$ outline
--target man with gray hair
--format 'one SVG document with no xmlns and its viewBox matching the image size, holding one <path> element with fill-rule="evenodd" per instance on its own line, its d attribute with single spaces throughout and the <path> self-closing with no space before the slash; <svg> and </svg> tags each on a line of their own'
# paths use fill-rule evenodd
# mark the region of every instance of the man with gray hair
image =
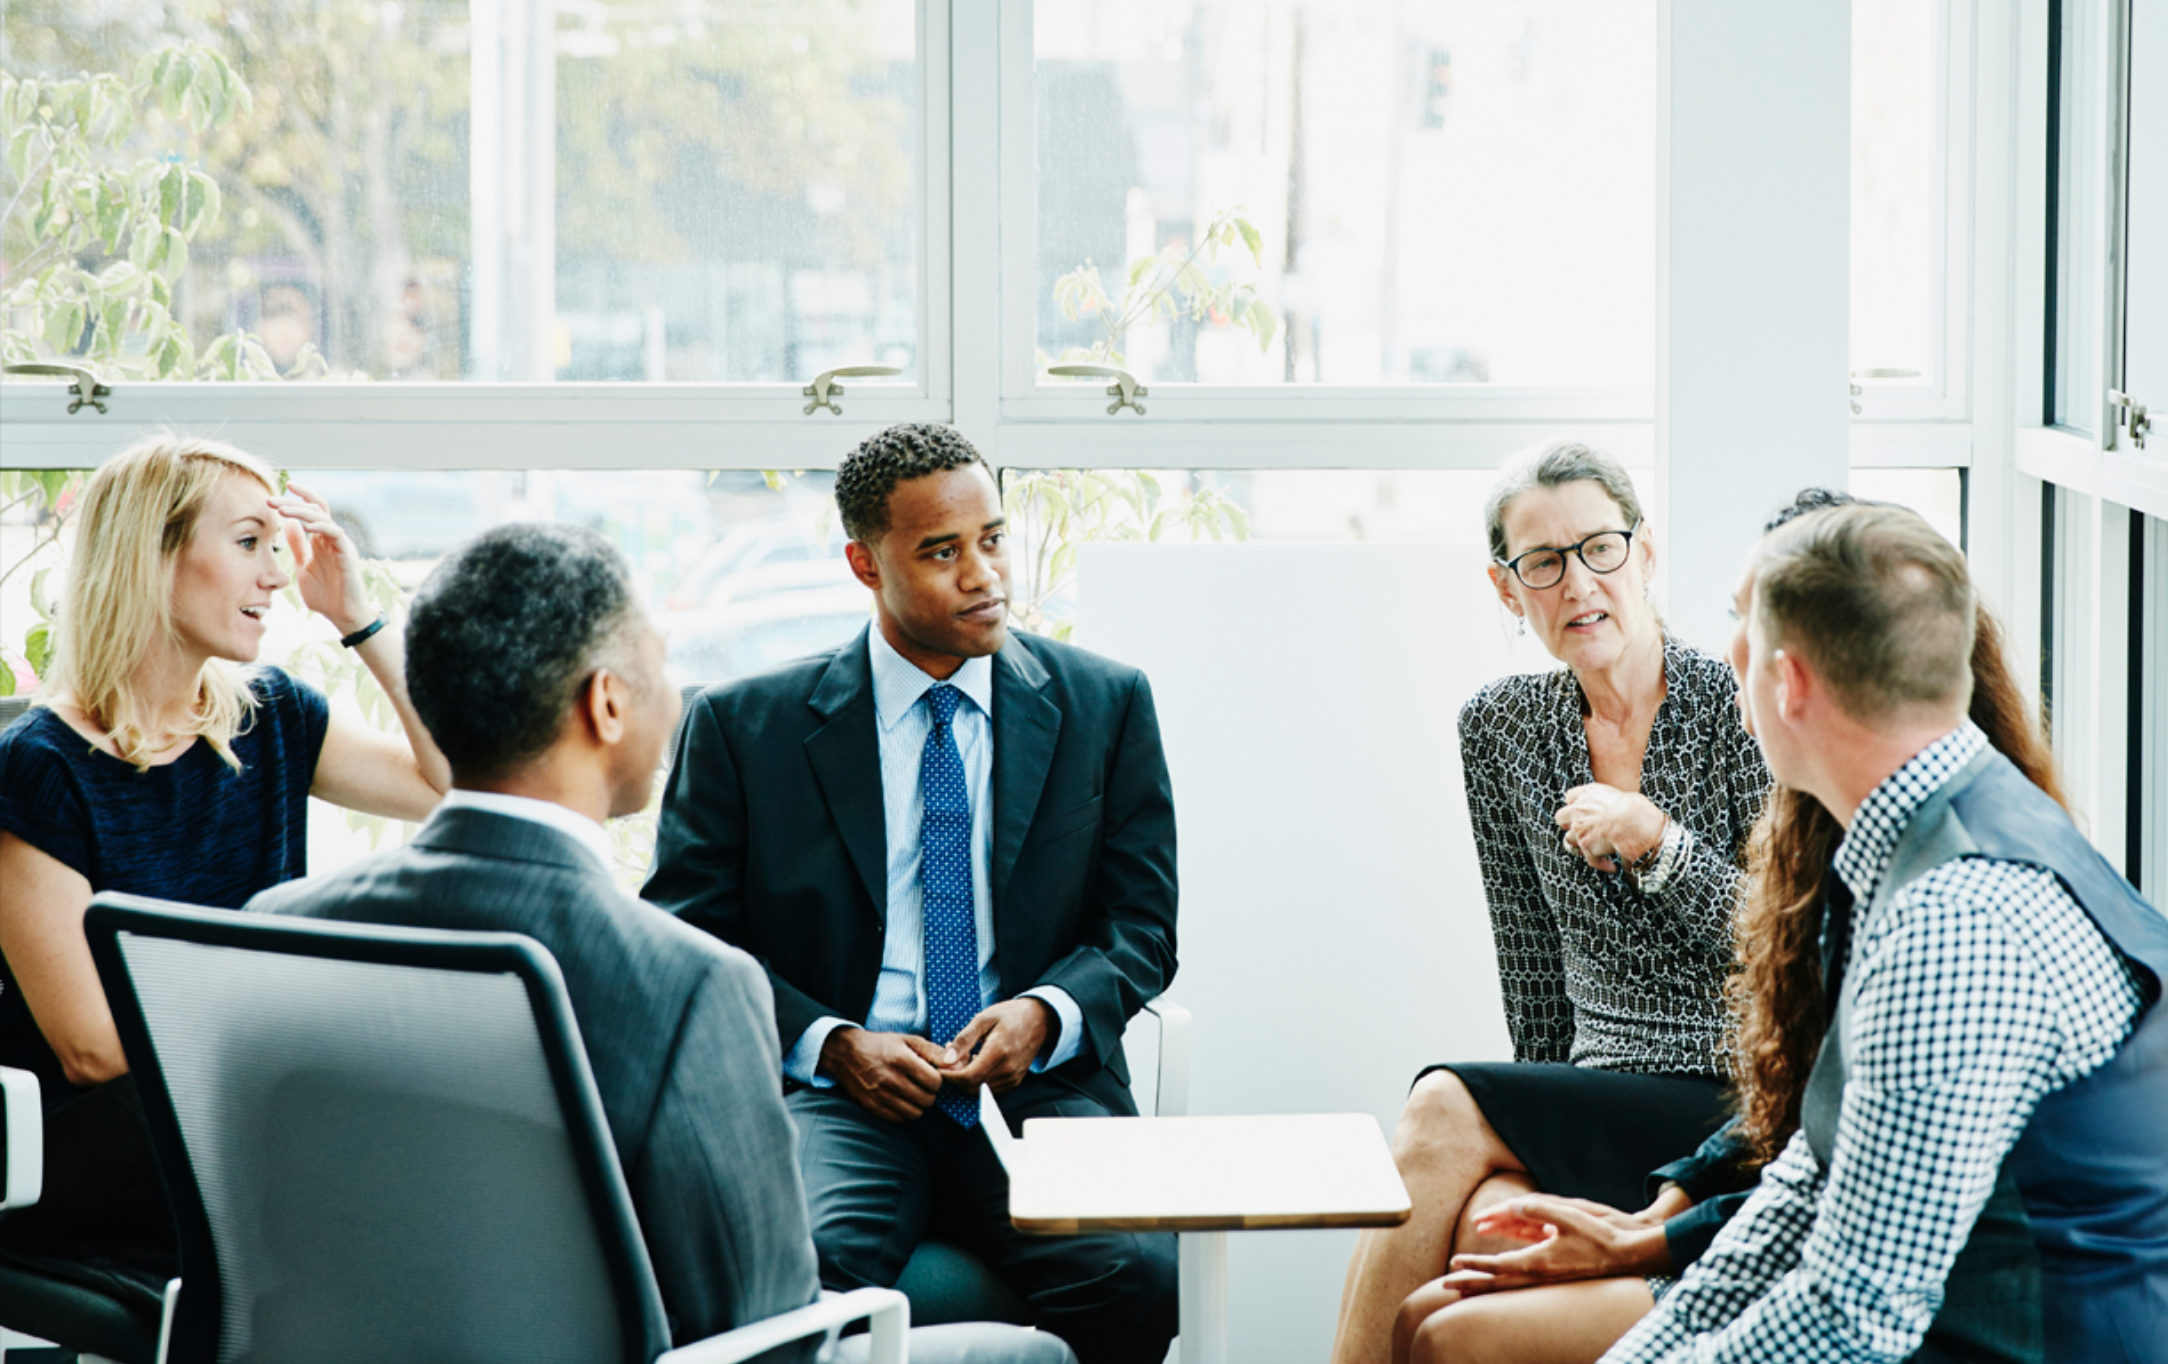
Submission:
<svg viewBox="0 0 2168 1364">
<path fill-rule="evenodd" d="M 423 584 L 410 610 L 406 672 L 410 696 L 452 767 L 453 788 L 410 844 L 327 876 L 289 883 L 250 901 L 252 910 L 409 927 L 525 933 L 551 951 L 562 971 L 676 1343 L 683 1345 L 812 1302 L 820 1292 L 793 1130 L 782 1099 L 771 987 L 754 959 L 616 888 L 605 820 L 645 809 L 680 700 L 663 675 L 663 640 L 638 605 L 624 558 L 593 531 L 515 524 L 487 532 L 446 557 Z M 911 1332 L 912 1357 L 963 1364 L 1074 1364 L 1058 1338 L 1003 1326 L 973 1325 Z M 775 1352 L 774 1359 L 810 1356 L 819 1339 Z M 844 1342 L 860 1356 L 867 1337 Z"/>
<path fill-rule="evenodd" d="M 2168 924 L 2078 834 L 2058 805 L 2022 776 L 1966 717 L 1976 604 L 1962 555 L 1909 511 L 1862 505 L 1813 512 L 1769 534 L 1751 559 L 1736 594 L 1741 625 L 1731 650 L 1749 723 L 1778 781 L 1817 799 L 1846 827 L 1827 881 L 1821 951 L 1830 1022 L 1803 1100 L 1800 1129 L 1707 1254 L 1605 1360 L 1956 1360 L 2159 1361 L 2168 1333 L 2168 1026 L 2156 1004 L 2168 965 Z"/>
</svg>

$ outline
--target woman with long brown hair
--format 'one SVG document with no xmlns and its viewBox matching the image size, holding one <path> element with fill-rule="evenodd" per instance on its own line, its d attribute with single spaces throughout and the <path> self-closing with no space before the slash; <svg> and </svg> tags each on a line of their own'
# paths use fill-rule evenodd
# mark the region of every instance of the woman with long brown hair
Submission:
<svg viewBox="0 0 2168 1364">
<path fill-rule="evenodd" d="M 1690 1157 L 1653 1172 L 1654 1202 L 1633 1214 L 1584 1200 L 1530 1194 L 1495 1205 L 1473 1223 L 1477 1233 L 1529 1242 L 1519 1251 L 1455 1255 L 1452 1273 L 1423 1285 L 1403 1305 L 1394 1330 L 1394 1364 L 1436 1364 L 1467 1357 L 1547 1364 L 1595 1360 L 1653 1308 L 1656 1298 L 1701 1253 L 1752 1191 L 1760 1171 L 1798 1131 L 1803 1092 L 1822 1042 L 1826 1015 L 1819 964 L 1824 878 L 1844 827 L 1814 798 L 1778 785 L 1773 788 L 1749 840 L 1749 883 L 1734 924 L 1737 966 L 1728 986 L 1735 1031 L 1733 1058 L 1739 1114 Z M 1997 748 L 2057 803 L 2065 802 L 2042 731 L 2006 662 L 2001 627 L 1982 605 L 1971 660 L 1974 683 L 1969 715 Z M 1769 531 L 1811 510 L 1857 501 L 1845 494 L 1810 488 L 1769 522 Z"/>
</svg>

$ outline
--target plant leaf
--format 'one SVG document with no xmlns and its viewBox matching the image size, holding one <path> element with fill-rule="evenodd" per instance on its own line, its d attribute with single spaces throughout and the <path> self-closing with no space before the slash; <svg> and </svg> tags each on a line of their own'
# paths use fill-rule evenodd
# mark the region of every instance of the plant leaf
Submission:
<svg viewBox="0 0 2168 1364">
<path fill-rule="evenodd" d="M 31 670 L 42 678 L 46 671 L 53 652 L 52 627 L 49 621 L 41 621 L 26 631 L 24 639 L 24 657 Z"/>
</svg>

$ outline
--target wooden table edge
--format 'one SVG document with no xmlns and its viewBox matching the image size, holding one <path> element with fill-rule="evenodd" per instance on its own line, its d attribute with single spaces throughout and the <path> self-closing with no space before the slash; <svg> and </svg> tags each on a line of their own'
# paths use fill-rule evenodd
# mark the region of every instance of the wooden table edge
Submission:
<svg viewBox="0 0 2168 1364">
<path fill-rule="evenodd" d="M 1313 1213 L 1266 1214 L 1249 1216 L 1229 1215 L 1109 1217 L 1079 1218 L 1011 1216 L 1012 1224 L 1019 1232 L 1035 1235 L 1066 1235 L 1115 1231 L 1128 1232 L 1238 1231 L 1285 1229 L 1339 1229 L 1401 1226 L 1412 1216 L 1412 1206 L 1395 1210 L 1321 1214 Z"/>
</svg>

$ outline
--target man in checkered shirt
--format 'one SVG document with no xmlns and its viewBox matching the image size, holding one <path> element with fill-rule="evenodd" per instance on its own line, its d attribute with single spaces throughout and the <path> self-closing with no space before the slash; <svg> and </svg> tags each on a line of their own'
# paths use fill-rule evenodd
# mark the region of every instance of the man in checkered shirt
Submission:
<svg viewBox="0 0 2168 1364">
<path fill-rule="evenodd" d="M 1748 720 L 1777 780 L 1818 798 L 1847 828 L 1834 858 L 1822 949 L 1833 1020 L 1803 1105 L 1802 1129 L 1764 1172 L 1757 1193 L 1674 1291 L 1611 1351 L 1605 1361 L 2168 1360 L 2168 1029 L 2154 1003 L 2168 962 L 2168 927 L 1967 720 L 1974 603 L 1962 556 L 1908 511 L 1857 505 L 1804 516 L 1764 539 L 1739 586 L 1733 659 Z"/>
</svg>

